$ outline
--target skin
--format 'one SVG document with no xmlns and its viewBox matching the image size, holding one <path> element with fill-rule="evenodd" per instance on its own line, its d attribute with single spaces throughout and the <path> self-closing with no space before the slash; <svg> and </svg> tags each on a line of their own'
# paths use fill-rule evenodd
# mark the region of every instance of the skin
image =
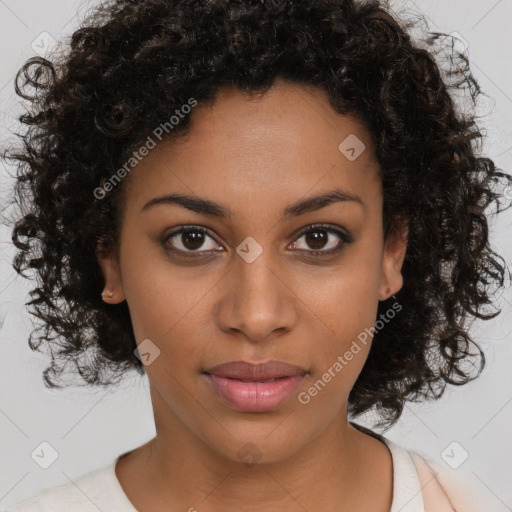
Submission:
<svg viewBox="0 0 512 512">
<path fill-rule="evenodd" d="M 113 251 L 101 246 L 100 264 L 112 305 L 127 300 L 137 343 L 149 338 L 161 353 L 147 368 L 157 433 L 156 437 L 118 461 L 115 472 L 128 498 L 140 512 L 177 510 L 219 511 L 271 511 L 358 510 L 389 511 L 392 499 L 392 458 L 385 444 L 352 428 L 347 421 L 347 397 L 368 356 L 370 342 L 305 406 L 298 401 L 298 394 L 308 389 L 351 345 L 357 335 L 375 323 L 378 303 L 397 292 L 402 286 L 401 269 L 406 249 L 406 230 L 384 241 L 382 224 L 383 190 L 369 133 L 357 117 L 335 113 L 322 89 L 279 81 L 265 94 L 256 98 L 231 87 L 221 88 L 214 104 L 194 107 L 188 136 L 162 142 L 143 159 L 124 182 L 125 194 L 118 262 Z M 303 367 L 309 373 L 291 398 L 275 411 L 259 413 L 239 412 L 220 400 L 201 372 L 208 367 L 234 360 L 261 361 L 278 359 Z M 192 194 L 219 203 L 233 212 L 231 217 L 221 219 L 195 212 L 175 204 L 159 204 L 140 212 L 149 200 L 168 193 Z M 334 202 L 318 210 L 281 220 L 284 209 L 293 202 L 337 188 L 358 196 L 365 206 L 355 201 Z M 354 241 L 346 243 L 333 233 L 322 247 L 300 232 L 316 222 L 350 233 Z M 208 227 L 214 236 L 204 238 L 204 245 L 195 249 L 181 236 L 161 241 L 182 224 Z M 337 147 L 349 134 L 355 134 L 367 148 L 354 162 L 346 158 Z M 264 250 L 256 260 L 248 264 L 235 250 L 250 235 Z M 199 258 L 180 257 L 164 249 L 173 246 L 178 250 L 211 251 Z M 255 453 L 255 464 L 245 464 L 237 453 L 245 447 Z M 326 251 L 341 244 L 341 252 L 327 257 L 311 255 L 313 249 Z"/>
</svg>

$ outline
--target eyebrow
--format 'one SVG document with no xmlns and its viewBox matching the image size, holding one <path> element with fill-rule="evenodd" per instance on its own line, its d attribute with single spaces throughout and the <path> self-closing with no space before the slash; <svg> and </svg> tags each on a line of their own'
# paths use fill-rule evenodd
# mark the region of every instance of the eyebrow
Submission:
<svg viewBox="0 0 512 512">
<path fill-rule="evenodd" d="M 200 214 L 224 219 L 232 217 L 233 213 L 230 209 L 210 200 L 189 194 L 183 194 L 173 193 L 156 197 L 148 201 L 141 209 L 141 213 L 157 205 L 168 204 L 175 204 Z M 338 202 L 352 202 L 361 206 L 366 213 L 366 205 L 360 197 L 354 194 L 338 189 L 318 194 L 305 199 L 301 199 L 291 204 L 286 207 L 280 220 L 281 222 L 292 217 L 297 217 L 303 214 L 319 210 L 331 204 Z"/>
</svg>

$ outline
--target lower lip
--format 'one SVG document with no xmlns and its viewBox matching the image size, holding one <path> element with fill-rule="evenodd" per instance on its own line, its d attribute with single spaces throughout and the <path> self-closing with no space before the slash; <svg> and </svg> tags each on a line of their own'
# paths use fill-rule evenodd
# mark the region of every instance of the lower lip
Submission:
<svg viewBox="0 0 512 512">
<path fill-rule="evenodd" d="M 214 375 L 206 374 L 215 391 L 223 398 L 234 408 L 241 411 L 250 412 L 261 412 L 274 410 L 283 404 L 292 394 L 303 380 L 304 375 L 286 377 L 278 379 L 272 382 L 244 382 L 237 380 Z"/>
</svg>

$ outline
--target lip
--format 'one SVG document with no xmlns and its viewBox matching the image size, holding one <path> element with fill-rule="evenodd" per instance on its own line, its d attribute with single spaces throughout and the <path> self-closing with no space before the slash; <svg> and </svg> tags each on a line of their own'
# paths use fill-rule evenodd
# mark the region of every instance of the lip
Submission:
<svg viewBox="0 0 512 512">
<path fill-rule="evenodd" d="M 280 361 L 273 360 L 264 362 L 256 363 L 244 361 L 235 361 L 221 364 L 202 372 L 207 378 L 215 392 L 234 409 L 247 412 L 261 412 L 274 410 L 281 406 L 292 394 L 302 381 L 307 373 L 303 368 Z"/>
<path fill-rule="evenodd" d="M 306 370 L 298 366 L 287 363 L 277 360 L 271 360 L 262 362 L 234 361 L 220 364 L 204 371 L 207 374 L 246 381 L 257 381 L 282 378 L 283 377 L 289 377 L 307 374 Z"/>
</svg>

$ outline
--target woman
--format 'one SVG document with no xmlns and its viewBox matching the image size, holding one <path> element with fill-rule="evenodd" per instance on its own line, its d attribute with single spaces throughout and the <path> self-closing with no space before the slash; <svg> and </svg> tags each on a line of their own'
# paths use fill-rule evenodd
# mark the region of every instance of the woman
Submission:
<svg viewBox="0 0 512 512">
<path fill-rule="evenodd" d="M 157 437 L 71 484 L 46 490 L 11 510 L 201 511 L 416 511 L 469 510 L 475 505 L 449 483 L 440 482 L 431 463 L 349 420 L 374 409 L 385 427 L 397 422 L 407 401 L 440 397 L 446 385 L 470 382 L 483 369 L 483 354 L 466 329 L 468 318 L 492 318 L 497 313 L 484 310 L 504 280 L 505 263 L 489 246 L 485 209 L 500 197 L 496 187 L 510 180 L 490 159 L 477 155 L 474 143 L 482 139 L 473 117 L 458 113 L 449 89 L 469 88 L 475 101 L 479 93 L 462 54 L 449 80 L 427 49 L 418 48 L 398 21 L 378 2 L 331 1 L 119 0 L 102 4 L 72 37 L 70 49 L 51 61 L 39 58 L 28 61 L 18 76 L 17 91 L 33 103 L 22 121 L 29 126 L 23 149 L 11 156 L 20 166 L 16 196 L 24 208 L 12 235 L 18 250 L 15 269 L 37 268 L 39 279 L 31 304 L 46 326 L 30 346 L 53 345 L 53 359 L 44 376 L 47 386 L 60 387 L 63 367 L 71 362 L 89 385 L 111 385 L 130 368 L 148 375 Z M 443 42 L 438 34 L 428 41 L 432 47 Z"/>
</svg>

